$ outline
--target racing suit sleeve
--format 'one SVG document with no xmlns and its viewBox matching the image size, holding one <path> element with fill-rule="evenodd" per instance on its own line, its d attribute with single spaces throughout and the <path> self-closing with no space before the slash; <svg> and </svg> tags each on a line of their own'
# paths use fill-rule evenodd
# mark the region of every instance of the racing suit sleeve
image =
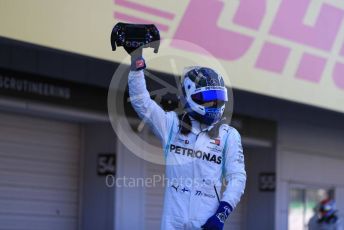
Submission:
<svg viewBox="0 0 344 230">
<path fill-rule="evenodd" d="M 151 99 L 148 91 L 146 88 L 146 83 L 143 70 L 137 71 L 130 71 L 128 79 L 129 91 L 130 100 L 133 107 L 141 119 L 151 127 L 155 135 L 159 138 L 162 143 L 165 143 L 169 127 L 168 122 L 168 115 L 155 101 Z"/>
<path fill-rule="evenodd" d="M 246 174 L 245 167 L 244 158 L 240 135 L 236 129 L 230 128 L 226 143 L 225 153 L 224 158 L 224 162 L 223 175 L 225 179 L 227 184 L 222 196 L 222 200 L 230 204 L 233 209 L 237 206 L 244 191 L 246 183 Z"/>
</svg>

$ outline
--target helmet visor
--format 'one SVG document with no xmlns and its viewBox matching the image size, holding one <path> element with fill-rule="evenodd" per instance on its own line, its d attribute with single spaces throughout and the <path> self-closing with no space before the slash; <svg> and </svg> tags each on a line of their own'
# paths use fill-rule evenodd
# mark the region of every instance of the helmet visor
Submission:
<svg viewBox="0 0 344 230">
<path fill-rule="evenodd" d="M 224 102 L 228 101 L 227 94 L 225 90 L 204 90 L 206 91 L 199 92 L 192 95 L 191 96 L 192 100 L 199 104 L 201 104 L 212 101 L 224 101 Z"/>
<path fill-rule="evenodd" d="M 216 107 L 218 108 L 223 106 L 226 101 L 228 101 L 227 95 L 226 91 L 222 90 L 208 90 L 204 91 L 191 95 L 192 100 L 196 103 L 200 105 L 202 105 L 206 107 Z"/>
</svg>

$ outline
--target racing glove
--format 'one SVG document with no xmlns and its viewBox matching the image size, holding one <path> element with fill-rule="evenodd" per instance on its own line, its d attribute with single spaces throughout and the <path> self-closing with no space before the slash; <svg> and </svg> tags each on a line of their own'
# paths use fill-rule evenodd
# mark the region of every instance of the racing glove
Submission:
<svg viewBox="0 0 344 230">
<path fill-rule="evenodd" d="M 222 230 L 224 226 L 224 223 L 225 221 L 233 210 L 233 209 L 230 204 L 224 201 L 221 201 L 219 206 L 215 214 L 209 218 L 205 224 L 201 226 L 202 229 L 207 230 Z"/>
<path fill-rule="evenodd" d="M 124 46 L 124 48 L 126 51 L 131 57 L 131 65 L 130 70 L 137 71 L 145 69 L 146 67 L 145 61 L 142 56 L 143 52 L 143 48 L 141 47 L 137 48 L 137 49 L 135 48 Z"/>
</svg>

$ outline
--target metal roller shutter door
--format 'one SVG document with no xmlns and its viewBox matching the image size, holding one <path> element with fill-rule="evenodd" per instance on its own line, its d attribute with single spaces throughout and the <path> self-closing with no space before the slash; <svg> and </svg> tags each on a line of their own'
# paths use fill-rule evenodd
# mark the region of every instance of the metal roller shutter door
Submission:
<svg viewBox="0 0 344 230">
<path fill-rule="evenodd" d="M 79 126 L 75 124 L 37 118 L 7 114 L 0 114 L 0 230 L 14 229 L 37 230 L 43 229 L 48 230 L 60 229 L 69 230 L 78 228 L 78 205 L 79 171 L 80 133 Z"/>
</svg>

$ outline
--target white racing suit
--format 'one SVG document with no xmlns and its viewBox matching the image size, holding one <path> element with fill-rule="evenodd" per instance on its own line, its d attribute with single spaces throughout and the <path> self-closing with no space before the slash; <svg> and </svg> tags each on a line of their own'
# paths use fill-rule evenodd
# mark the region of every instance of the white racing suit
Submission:
<svg viewBox="0 0 344 230">
<path fill-rule="evenodd" d="M 206 222 L 208 218 L 215 214 L 219 204 L 219 200 L 228 202 L 234 209 L 244 191 L 246 180 L 246 175 L 240 135 L 235 129 L 227 125 L 221 125 L 219 129 L 219 138 L 211 139 L 206 132 L 210 127 L 206 127 L 206 129 L 201 129 L 201 124 L 197 121 L 192 119 L 192 129 L 190 134 L 184 135 L 180 133 L 179 120 L 176 112 L 165 112 L 155 101 L 151 99 L 146 87 L 143 70 L 139 71 L 130 71 L 129 76 L 129 93 L 132 105 L 140 117 L 144 119 L 150 126 L 155 134 L 160 140 L 163 146 L 166 164 L 165 174 L 169 182 L 165 188 L 164 208 L 161 226 L 161 229 L 201 229 L 201 226 Z M 222 195 L 220 194 L 222 178 L 228 183 Z"/>
</svg>

